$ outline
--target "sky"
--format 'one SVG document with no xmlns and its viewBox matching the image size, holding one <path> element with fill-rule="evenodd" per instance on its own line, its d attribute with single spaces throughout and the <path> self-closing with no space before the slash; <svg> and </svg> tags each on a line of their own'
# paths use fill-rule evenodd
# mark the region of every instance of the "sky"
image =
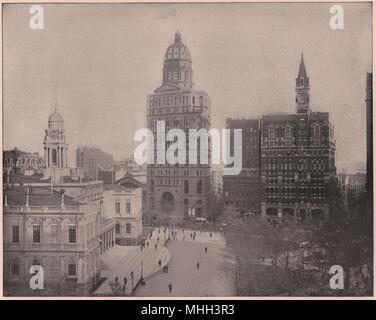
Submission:
<svg viewBox="0 0 376 320">
<path fill-rule="evenodd" d="M 133 141 L 133 132 L 146 126 L 146 96 L 160 86 L 162 79 L 163 58 L 168 45 L 173 42 L 175 32 L 179 30 L 191 53 L 195 88 L 207 91 L 211 100 L 211 123 L 214 128 L 223 128 L 227 117 L 240 118 L 257 117 L 266 113 L 295 111 L 295 83 L 302 51 L 311 87 L 311 109 L 315 111 L 328 111 L 335 130 L 337 163 L 366 160 L 365 112 L 365 86 L 366 72 L 372 70 L 372 6 L 367 3 L 344 3 L 344 30 L 332 30 L 329 25 L 331 3 L 219 4 L 44 4 L 44 30 L 32 30 L 29 26 L 31 4 L 6 4 L 3 8 L 3 141 L 5 150 L 16 147 L 21 150 L 42 152 L 44 134 L 49 116 L 57 105 L 58 112 L 63 116 L 69 150 L 70 165 L 75 166 L 75 151 L 78 146 L 95 146 L 114 155 L 116 159 L 132 155 L 137 143 Z"/>
</svg>

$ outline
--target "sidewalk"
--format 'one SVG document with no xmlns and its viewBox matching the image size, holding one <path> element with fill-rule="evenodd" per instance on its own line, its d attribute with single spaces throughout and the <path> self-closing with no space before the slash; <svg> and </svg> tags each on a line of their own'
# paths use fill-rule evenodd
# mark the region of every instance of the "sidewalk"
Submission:
<svg viewBox="0 0 376 320">
<path fill-rule="evenodd" d="M 143 279 L 155 273 L 167 265 L 170 259 L 170 252 L 164 247 L 165 241 L 165 237 L 162 229 L 159 234 L 157 229 L 153 231 L 153 236 L 147 240 L 149 242 L 149 246 L 145 246 L 141 252 L 140 246 L 124 247 L 117 246 L 109 250 L 104 260 L 106 261 L 105 265 L 111 269 L 103 272 L 107 278 L 103 283 L 92 295 L 99 296 L 113 295 L 114 293 L 110 286 L 110 282 L 115 282 L 115 278 L 117 277 L 120 284 L 123 285 L 123 280 L 125 276 L 128 280 L 125 295 L 131 295 L 134 287 L 135 287 L 141 278 L 141 272 L 143 272 Z M 131 272 L 133 272 L 134 276 L 133 285 L 132 283 Z M 121 249 L 125 254 L 119 258 Z M 158 260 L 162 261 L 161 267 L 159 267 Z M 157 249 L 154 248 L 157 243 Z M 157 239 L 159 236 L 159 243 Z"/>
</svg>

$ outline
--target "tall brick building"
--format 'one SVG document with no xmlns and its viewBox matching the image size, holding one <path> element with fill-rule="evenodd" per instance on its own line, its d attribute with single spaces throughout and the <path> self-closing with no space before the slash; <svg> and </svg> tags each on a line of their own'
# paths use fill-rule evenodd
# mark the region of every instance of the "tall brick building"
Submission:
<svg viewBox="0 0 376 320">
<path fill-rule="evenodd" d="M 224 188 L 228 201 L 243 209 L 253 208 L 255 210 L 260 207 L 263 216 L 289 216 L 302 220 L 314 218 L 323 219 L 329 215 L 329 209 L 327 196 L 329 181 L 336 175 L 334 128 L 329 119 L 329 112 L 313 112 L 310 108 L 309 80 L 302 55 L 295 88 L 296 94 L 296 112 L 292 114 L 274 114 L 264 115 L 258 120 L 254 119 L 235 121 L 228 120 L 229 127 L 243 129 L 243 169 L 240 175 L 232 177 L 225 177 Z M 257 128 L 260 130 L 253 135 L 248 132 Z M 260 198 L 257 198 L 255 190 L 260 190 Z M 251 139 L 258 137 L 257 143 Z M 258 171 L 260 176 L 256 177 Z"/>
<path fill-rule="evenodd" d="M 261 212 L 261 203 L 263 196 L 263 189 L 261 184 L 260 165 L 260 119 L 232 119 L 228 118 L 226 121 L 226 128 L 231 131 L 230 146 L 231 154 L 233 154 L 234 143 L 233 142 L 233 129 L 242 129 L 242 169 L 240 174 L 236 175 L 228 175 L 224 176 L 224 188 L 225 204 L 234 206 L 241 209 L 250 210 L 257 212 Z"/>
</svg>

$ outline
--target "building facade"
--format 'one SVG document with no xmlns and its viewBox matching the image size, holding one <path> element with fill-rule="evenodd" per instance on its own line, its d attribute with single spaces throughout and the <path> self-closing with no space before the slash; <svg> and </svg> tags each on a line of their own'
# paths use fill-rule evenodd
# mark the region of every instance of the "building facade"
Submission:
<svg viewBox="0 0 376 320">
<path fill-rule="evenodd" d="M 118 184 L 113 184 L 109 185 L 105 185 L 104 198 L 104 208 L 106 216 L 115 218 L 115 243 L 119 245 L 136 245 L 140 243 L 142 232 L 142 188 L 124 187 Z"/>
<path fill-rule="evenodd" d="M 189 162 L 189 151 L 186 155 L 186 164 L 179 163 L 175 164 L 157 163 L 159 153 L 164 153 L 172 143 L 168 142 L 159 145 L 157 139 L 157 131 L 158 123 L 163 123 L 166 133 L 171 129 L 180 129 L 184 131 L 187 140 L 186 147 L 187 152 L 189 148 L 188 133 L 190 129 L 210 129 L 210 100 L 205 91 L 195 90 L 192 77 L 193 73 L 191 56 L 188 47 L 183 44 L 181 36 L 177 31 L 174 42 L 168 47 L 164 58 L 163 77 L 162 85 L 147 97 L 147 126 L 154 134 L 154 146 L 150 150 L 154 155 L 154 164 L 147 164 L 147 188 L 148 214 L 161 220 L 181 219 L 188 216 L 188 212 L 193 212 L 196 217 L 205 217 L 208 213 L 208 196 L 210 189 L 210 161 L 206 164 L 200 162 L 200 153 L 198 152 L 196 164 Z M 210 143 L 208 143 L 207 151 L 210 155 Z"/>
<path fill-rule="evenodd" d="M 98 170 L 111 169 L 115 162 L 113 156 L 105 152 L 98 148 L 89 148 L 85 146 L 81 148 L 77 148 L 76 153 L 76 166 L 79 168 L 83 168 L 84 173 L 84 177 L 91 180 L 98 180 Z"/>
<path fill-rule="evenodd" d="M 296 113 L 283 115 L 266 115 L 261 118 L 261 176 L 264 187 L 264 200 L 262 204 L 262 216 L 270 215 L 280 217 L 284 215 L 303 220 L 316 218 L 321 219 L 327 218 L 329 213 L 328 199 L 327 198 L 329 181 L 336 175 L 334 128 L 329 119 L 329 112 L 313 112 L 310 108 L 309 82 L 302 55 L 298 76 L 296 80 Z"/>
<path fill-rule="evenodd" d="M 227 175 L 223 177 L 224 183 L 225 206 L 232 206 L 240 210 L 250 210 L 256 212 L 261 212 L 261 204 L 263 197 L 263 189 L 261 184 L 260 165 L 260 119 L 232 119 L 228 118 L 226 121 L 226 126 L 230 131 L 231 135 L 230 140 L 230 149 L 232 154 L 234 146 L 233 139 L 233 129 L 242 129 L 242 171 L 237 175 Z"/>
<path fill-rule="evenodd" d="M 7 174 L 12 172 L 19 173 L 27 175 L 31 175 L 41 173 L 45 165 L 44 158 L 40 157 L 38 152 L 32 152 L 30 153 L 19 150 L 15 147 L 13 150 L 3 151 L 3 173 L 7 173 Z"/>
<path fill-rule="evenodd" d="M 4 277 L 4 287 L 6 295 L 31 295 L 35 293 L 30 287 L 29 283 L 31 276 L 29 271 L 31 267 L 37 265 L 43 267 L 44 277 L 44 286 L 43 295 L 88 295 L 90 290 L 100 278 L 99 241 L 99 216 L 97 207 L 93 204 L 83 204 L 62 193 L 35 186 L 31 188 L 17 187 L 4 190 Z"/>
</svg>

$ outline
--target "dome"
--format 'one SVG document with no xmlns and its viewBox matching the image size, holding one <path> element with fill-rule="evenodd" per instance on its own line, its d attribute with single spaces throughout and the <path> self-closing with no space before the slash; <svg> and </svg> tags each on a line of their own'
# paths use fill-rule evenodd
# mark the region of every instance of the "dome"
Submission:
<svg viewBox="0 0 376 320">
<path fill-rule="evenodd" d="M 63 130 L 64 125 L 63 118 L 55 109 L 54 113 L 53 113 L 49 116 L 48 125 L 48 126 L 50 129 Z"/>
<path fill-rule="evenodd" d="M 49 116 L 49 122 L 63 122 L 63 119 L 61 115 L 55 111 L 54 113 Z"/>
<path fill-rule="evenodd" d="M 181 36 L 181 35 L 178 31 L 175 35 L 175 39 L 174 43 L 169 46 L 166 51 L 164 59 L 167 60 L 175 59 L 192 61 L 191 60 L 191 56 L 188 47 L 182 43 Z"/>
<path fill-rule="evenodd" d="M 166 51 L 164 59 L 163 76 L 163 83 L 166 84 L 167 83 L 187 88 L 188 87 L 192 88 L 193 85 L 192 80 L 192 73 L 193 75 L 191 56 L 188 48 L 182 42 L 181 35 L 178 31 L 175 35 L 175 39 L 174 43 L 169 46 Z"/>
</svg>

